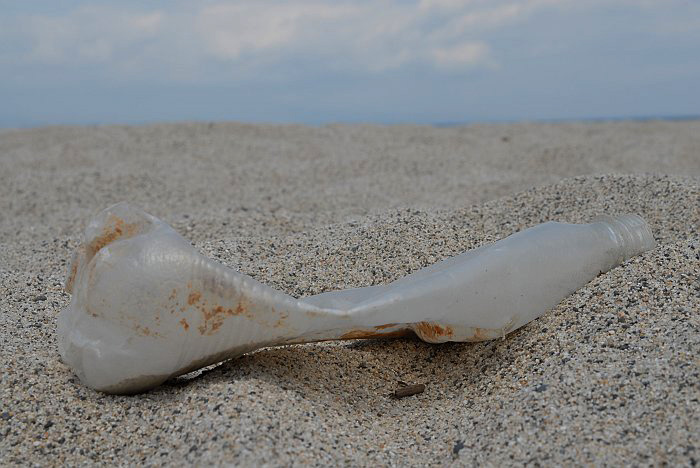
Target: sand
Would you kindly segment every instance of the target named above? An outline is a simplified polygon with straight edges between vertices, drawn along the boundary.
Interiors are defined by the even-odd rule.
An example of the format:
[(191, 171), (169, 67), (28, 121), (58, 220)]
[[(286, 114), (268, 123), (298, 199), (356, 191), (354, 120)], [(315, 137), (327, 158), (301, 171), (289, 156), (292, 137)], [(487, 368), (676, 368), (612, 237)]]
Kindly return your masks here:
[[(700, 460), (700, 234), (700, 121), (482, 125), (451, 128), (416, 126), (288, 126), (227, 123), (45, 128), (0, 132), (0, 465), (133, 464), (351, 465), (550, 464), (694, 464)], [(413, 339), (334, 342), (262, 350), (171, 382), (139, 396), (108, 396), (85, 388), (57, 356), (56, 318), (70, 298), (62, 289), (67, 264), (88, 216), (120, 200), (129, 201), (166, 220), (209, 256), (296, 296), (390, 281), (431, 263), (547, 220), (584, 222), (601, 213), (637, 212), (651, 223), (659, 247), (600, 276), (539, 319), (500, 341), (432, 345)], [(390, 398), (401, 382), (426, 385), (425, 393), (401, 399)]]

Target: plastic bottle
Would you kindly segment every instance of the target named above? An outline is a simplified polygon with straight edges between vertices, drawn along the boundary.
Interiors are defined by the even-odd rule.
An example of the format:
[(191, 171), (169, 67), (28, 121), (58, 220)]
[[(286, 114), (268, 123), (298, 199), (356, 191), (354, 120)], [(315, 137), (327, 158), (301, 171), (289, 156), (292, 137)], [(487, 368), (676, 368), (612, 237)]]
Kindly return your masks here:
[(73, 299), (59, 317), (59, 346), (61, 356), (87, 386), (110, 393), (135, 393), (157, 386), (169, 378), (266, 346), (340, 339), (391, 337), (413, 334), (433, 344), (448, 341), (478, 341), (501, 337), (547, 312), (594, 277), (655, 246), (650, 229), (642, 218), (632, 215), (605, 218), (589, 224), (546, 223), (524, 230), (497, 242), (445, 260), (385, 285), (330, 292), (300, 299), (282, 293), (200, 254), (165, 222), (122, 202), (100, 213), (87, 225), (84, 244), (76, 252), (66, 286)]

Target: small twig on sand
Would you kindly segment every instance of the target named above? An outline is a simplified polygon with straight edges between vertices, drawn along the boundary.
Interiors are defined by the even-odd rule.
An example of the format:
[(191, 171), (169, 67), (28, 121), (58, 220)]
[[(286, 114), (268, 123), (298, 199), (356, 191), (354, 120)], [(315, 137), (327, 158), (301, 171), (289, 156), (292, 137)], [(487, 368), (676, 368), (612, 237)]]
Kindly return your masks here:
[(414, 385), (410, 385), (399, 388), (395, 390), (394, 395), (397, 398), (401, 398), (405, 397), (410, 396), (424, 392), (425, 388), (425, 384), (416, 384)]

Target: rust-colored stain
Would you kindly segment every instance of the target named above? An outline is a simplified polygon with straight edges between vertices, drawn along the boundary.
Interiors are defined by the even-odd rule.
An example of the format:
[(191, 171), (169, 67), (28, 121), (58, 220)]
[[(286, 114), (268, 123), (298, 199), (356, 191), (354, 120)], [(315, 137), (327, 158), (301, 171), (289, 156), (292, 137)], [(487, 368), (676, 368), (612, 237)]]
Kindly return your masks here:
[[(254, 320), (254, 316), (245, 305), (245, 298), (241, 297), (235, 307), (227, 307), (220, 305), (208, 305), (206, 300), (202, 299), (203, 293), (199, 290), (193, 290), (188, 295), (187, 300), (187, 304), (200, 312), (202, 316), (202, 322), (197, 328), (202, 335), (213, 335), (220, 329), (227, 317), (242, 315)], [(213, 280), (209, 281), (207, 292), (212, 292), (212, 286), (218, 284)], [(281, 325), (286, 316), (279, 318), (278, 324)], [(188, 281), (187, 288), (192, 290), (192, 283)], [(183, 312), (184, 308), (179, 310)]]
[(182, 325), (184, 330), (187, 331), (189, 329), (189, 325), (185, 318), (182, 318), (179, 323)]
[(505, 337), (507, 333), (509, 333), (513, 326), (514, 320), (511, 320), (504, 328), (500, 329), (484, 328), (480, 328), (476, 327), (472, 329), (472, 334), (463, 340), (473, 342), (484, 341), (494, 339), (500, 337)]
[(193, 305), (201, 299), (201, 293), (194, 291), (196, 292), (192, 292), (188, 295), (187, 302), (189, 305)]
[(473, 339), (476, 341), (482, 341), (487, 340), (490, 338), (487, 334), (487, 330), (482, 328), (474, 328)]
[(156, 332), (151, 331), (148, 327), (143, 327), (139, 325), (135, 326), (135, 331), (139, 334), (143, 336), (162, 336)]
[(96, 280), (96, 274), (97, 264), (95, 263), (90, 263), (88, 266), (89, 269), (88, 274), (88, 288), (91, 289), (93, 288)]
[(245, 314), (247, 309), (239, 302), (236, 308), (226, 308), (220, 305), (215, 307), (207, 308), (205, 304), (196, 308), (201, 312), (203, 319), (203, 324), (198, 327), (200, 334), (205, 335), (211, 335), (217, 332), (222, 325), (227, 317)]
[(78, 266), (80, 258), (74, 258), (71, 264), (69, 275), (67, 280), (65, 284), (64, 290), (69, 293), (72, 293), (75, 280), (77, 273)]
[(168, 298), (168, 299), (172, 301), (173, 300), (176, 298), (177, 294), (177, 290), (175, 287)]
[(274, 325), (275, 328), (280, 328), (286, 325), (286, 323), (285, 322), (289, 315), (288, 313), (282, 313), (284, 314), (280, 314), (280, 316), (276, 323)]
[(399, 325), (395, 323), (388, 323), (390, 324), (386, 324), (373, 327), (377, 330), (380, 330), (393, 327)]
[(431, 322), (420, 322), (416, 324), (417, 330), (421, 336), (425, 338), (430, 339), (436, 340), (442, 337), (450, 337), (453, 335), (453, 331), (452, 327), (446, 325), (444, 326)]
[(396, 330), (396, 331), (381, 333), (376, 331), (368, 330), (354, 330), (341, 335), (338, 339), (342, 340), (349, 339), (360, 339), (383, 338), (392, 338), (410, 336), (413, 332), (409, 329)]
[(122, 237), (132, 237), (138, 232), (138, 223), (127, 223), (122, 219), (114, 215), (110, 215), (103, 229), (102, 233), (91, 241), (86, 247), (86, 251), (88, 260), (94, 256), (97, 252), (107, 245)]
[[(72, 293), (78, 268), (80, 264), (87, 264), (94, 257), (96, 253), (109, 244), (118, 239), (132, 237), (138, 233), (139, 225), (136, 223), (127, 223), (122, 219), (112, 214), (106, 222), (101, 234), (97, 236), (86, 245), (79, 246), (80, 252), (71, 265), (71, 269), (65, 287), (66, 292)], [(88, 282), (90, 287), (94, 282), (94, 269), (89, 273)]]

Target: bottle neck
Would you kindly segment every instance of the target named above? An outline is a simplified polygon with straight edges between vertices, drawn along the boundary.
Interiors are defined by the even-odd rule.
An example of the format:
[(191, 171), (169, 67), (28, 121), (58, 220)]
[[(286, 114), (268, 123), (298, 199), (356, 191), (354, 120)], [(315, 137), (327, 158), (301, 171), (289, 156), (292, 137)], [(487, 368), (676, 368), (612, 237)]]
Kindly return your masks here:
[(637, 215), (633, 214), (627, 214), (618, 216), (602, 216), (598, 217), (594, 220), (594, 224), (598, 225), (603, 229), (613, 242), (619, 255), (617, 261), (617, 265), (637, 255), (654, 248), (656, 244), (651, 229), (644, 219)]

